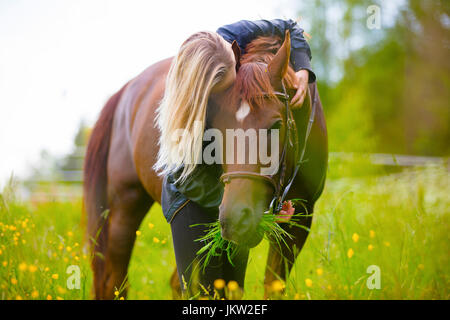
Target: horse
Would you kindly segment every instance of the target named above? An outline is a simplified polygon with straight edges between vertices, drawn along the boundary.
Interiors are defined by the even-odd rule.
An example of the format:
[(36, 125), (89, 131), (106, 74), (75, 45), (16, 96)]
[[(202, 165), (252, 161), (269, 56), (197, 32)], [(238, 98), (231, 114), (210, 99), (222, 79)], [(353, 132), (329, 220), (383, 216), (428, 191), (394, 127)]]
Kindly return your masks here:
[[(272, 282), (278, 279), (285, 280), (306, 240), (311, 226), (315, 203), (324, 189), (328, 156), (327, 134), (324, 114), (316, 83), (310, 84), (306, 98), (301, 108), (289, 109), (286, 98), (294, 91), (294, 72), (290, 65), (290, 40), (288, 32), (283, 42), (279, 37), (261, 37), (251, 42), (243, 55), (233, 46), (237, 64), (236, 80), (231, 86), (208, 98), (208, 127), (219, 129), (223, 134), (228, 128), (245, 129), (270, 129), (276, 126), (284, 133), (294, 121), (293, 135), (304, 155), (298, 171), (293, 175), (297, 160), (291, 147), (286, 153), (283, 169), (270, 177), (259, 174), (260, 164), (223, 164), (224, 195), (219, 210), (219, 219), (224, 237), (238, 243), (244, 238), (251, 239), (249, 247), (257, 245), (262, 239), (254, 233), (263, 212), (269, 205), (273, 196), (273, 189), (285, 187), (287, 183), (283, 177), (292, 177), (286, 199), (300, 198), (304, 200), (304, 205), (296, 209), (296, 213), (309, 213), (300, 218), (299, 226), (283, 225), (292, 236), (285, 239), (285, 245), (270, 244), (264, 281), (264, 298), (269, 296)], [(164, 94), (165, 82), (173, 58), (168, 58), (152, 65), (126, 84), (106, 102), (91, 133), (87, 148), (84, 166), (83, 204), (87, 219), (87, 230), (92, 252), (93, 288), (96, 299), (113, 299), (116, 288), (123, 287), (125, 296), (128, 285), (127, 271), (138, 228), (152, 205), (161, 200), (162, 178), (153, 168), (158, 156), (160, 132), (154, 122), (158, 106)], [(176, 268), (169, 280), (175, 298), (181, 291)], [(243, 117), (236, 116), (245, 101), (253, 101)], [(286, 139), (292, 139), (286, 134), (281, 144), (287, 147)], [(285, 89), (285, 102), (278, 94)]]

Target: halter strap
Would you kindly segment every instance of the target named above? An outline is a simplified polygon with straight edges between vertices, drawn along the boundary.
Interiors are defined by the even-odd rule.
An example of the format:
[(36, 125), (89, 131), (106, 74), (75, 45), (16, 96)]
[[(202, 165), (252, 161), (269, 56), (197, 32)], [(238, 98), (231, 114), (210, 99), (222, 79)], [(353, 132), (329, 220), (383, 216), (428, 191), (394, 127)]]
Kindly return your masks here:
[(221, 175), (220, 179), (224, 184), (229, 183), (233, 178), (237, 178), (258, 179), (262, 179), (273, 187), (274, 191), (277, 192), (278, 190), (278, 185), (270, 175), (265, 175), (253, 172), (239, 171), (232, 171), (234, 172), (225, 173)]

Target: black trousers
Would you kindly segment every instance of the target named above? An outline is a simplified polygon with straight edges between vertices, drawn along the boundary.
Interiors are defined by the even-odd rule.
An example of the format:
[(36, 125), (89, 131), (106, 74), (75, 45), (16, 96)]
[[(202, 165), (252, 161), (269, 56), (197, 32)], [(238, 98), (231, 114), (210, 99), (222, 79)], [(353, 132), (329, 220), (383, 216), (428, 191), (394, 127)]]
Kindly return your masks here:
[[(245, 272), (248, 260), (249, 248), (238, 248), (237, 254), (232, 260), (233, 264), (230, 263), (225, 252), (220, 257), (213, 257), (205, 269), (200, 261), (206, 253), (199, 255), (196, 253), (206, 244), (196, 240), (202, 237), (206, 234), (208, 228), (204, 225), (196, 226), (193, 225), (212, 223), (218, 220), (218, 209), (206, 210), (190, 200), (176, 215), (171, 222), (171, 228), (176, 260), (178, 275), (183, 293), (191, 297), (197, 293), (205, 294), (204, 290), (198, 285), (199, 283), (212, 295), (214, 291), (214, 281), (217, 279), (223, 279), (227, 283), (232, 280), (236, 281), (242, 289), (244, 285)], [(223, 291), (218, 293), (224, 295)]]

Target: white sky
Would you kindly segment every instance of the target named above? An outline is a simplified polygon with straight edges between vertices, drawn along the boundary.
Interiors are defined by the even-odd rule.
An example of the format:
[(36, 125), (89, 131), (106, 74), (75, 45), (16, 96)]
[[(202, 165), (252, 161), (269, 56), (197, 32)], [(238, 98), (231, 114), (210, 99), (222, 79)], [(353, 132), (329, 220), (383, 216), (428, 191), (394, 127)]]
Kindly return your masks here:
[(87, 120), (89, 124), (93, 123), (107, 98), (122, 86), (127, 81), (155, 62), (175, 54), (180, 44), (192, 33), (202, 30), (214, 31), (222, 25), (245, 19), (297, 18), (298, 7), (295, 0), (270, 0), (184, 1), (162, 0), (155, 1), (53, 0), (0, 0), (0, 188), (12, 173), (23, 177), (28, 166), (38, 160), (40, 151), (45, 149), (54, 155), (63, 155), (71, 150), (74, 136), (81, 119)]

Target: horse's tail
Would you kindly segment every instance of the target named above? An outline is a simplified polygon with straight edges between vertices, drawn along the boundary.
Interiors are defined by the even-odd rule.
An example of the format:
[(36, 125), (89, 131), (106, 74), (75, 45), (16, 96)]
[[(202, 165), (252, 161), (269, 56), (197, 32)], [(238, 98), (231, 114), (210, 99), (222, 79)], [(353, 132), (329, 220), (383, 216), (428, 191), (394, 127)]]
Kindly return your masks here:
[[(121, 90), (114, 94), (107, 102), (103, 108), (91, 134), (85, 156), (83, 177), (84, 181), (83, 192), (83, 206), (85, 214), (87, 217), (87, 234), (90, 245), (92, 257), (92, 265), (94, 276), (94, 284), (101, 283), (95, 279), (102, 280), (104, 268), (104, 256), (106, 252), (108, 235), (108, 227), (109, 219), (108, 215), (107, 186), (107, 165), (113, 124), (114, 114), (125, 86)], [(98, 293), (100, 288), (94, 289)]]

